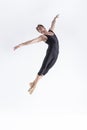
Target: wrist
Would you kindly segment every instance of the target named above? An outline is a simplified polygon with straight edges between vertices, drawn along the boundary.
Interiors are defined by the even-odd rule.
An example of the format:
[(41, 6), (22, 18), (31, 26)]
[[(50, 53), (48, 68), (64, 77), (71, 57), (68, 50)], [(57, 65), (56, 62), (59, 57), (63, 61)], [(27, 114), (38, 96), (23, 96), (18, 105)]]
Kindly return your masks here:
[(19, 47), (23, 46), (23, 43), (22, 43), (18, 45), (21, 46)]

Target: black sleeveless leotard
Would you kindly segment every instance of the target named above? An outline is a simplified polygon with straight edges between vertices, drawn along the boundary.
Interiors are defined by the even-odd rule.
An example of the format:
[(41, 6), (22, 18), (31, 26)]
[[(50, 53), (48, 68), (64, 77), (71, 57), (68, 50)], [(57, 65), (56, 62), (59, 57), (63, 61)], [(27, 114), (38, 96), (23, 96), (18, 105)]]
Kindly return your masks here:
[(54, 33), (53, 35), (45, 35), (47, 36), (47, 40), (46, 43), (48, 44), (48, 48), (46, 52), (46, 55), (44, 59), (41, 67), (38, 73), (38, 75), (45, 75), (49, 70), (55, 63), (58, 57), (59, 51), (59, 42), (57, 37), (53, 31), (49, 30), (50, 31)]

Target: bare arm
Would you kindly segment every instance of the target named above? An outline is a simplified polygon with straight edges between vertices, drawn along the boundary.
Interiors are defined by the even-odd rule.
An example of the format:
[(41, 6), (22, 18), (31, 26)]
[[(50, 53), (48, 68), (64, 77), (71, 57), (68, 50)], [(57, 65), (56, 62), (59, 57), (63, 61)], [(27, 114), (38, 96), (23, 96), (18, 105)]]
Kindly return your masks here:
[(60, 15), (56, 15), (53, 20), (51, 24), (50, 30), (54, 31), (56, 20), (59, 16)]
[(45, 37), (44, 39), (43, 35), (40, 36), (36, 38), (25, 42), (18, 45), (14, 47), (14, 51), (15, 50), (20, 47), (31, 44), (43, 41), (45, 41)]

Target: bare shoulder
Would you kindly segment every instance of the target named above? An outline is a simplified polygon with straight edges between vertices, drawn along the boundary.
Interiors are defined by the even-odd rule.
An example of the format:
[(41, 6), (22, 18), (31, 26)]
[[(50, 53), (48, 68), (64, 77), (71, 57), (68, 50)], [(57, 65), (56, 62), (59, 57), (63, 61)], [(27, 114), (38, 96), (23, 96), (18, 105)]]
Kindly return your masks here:
[(54, 30), (51, 26), (49, 29), (49, 32), (53, 32), (54, 34)]
[(47, 36), (43, 35), (40, 35), (39, 38), (41, 38), (42, 41), (46, 41), (47, 40)]

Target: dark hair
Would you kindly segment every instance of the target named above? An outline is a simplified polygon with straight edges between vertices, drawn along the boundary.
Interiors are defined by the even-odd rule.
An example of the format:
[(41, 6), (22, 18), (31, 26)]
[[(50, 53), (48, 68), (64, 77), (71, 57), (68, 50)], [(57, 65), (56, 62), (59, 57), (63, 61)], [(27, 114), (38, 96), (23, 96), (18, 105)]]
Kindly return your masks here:
[(41, 24), (38, 24), (36, 28), (38, 31), (38, 27), (45, 27)]

